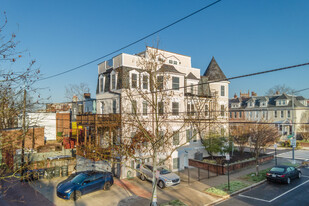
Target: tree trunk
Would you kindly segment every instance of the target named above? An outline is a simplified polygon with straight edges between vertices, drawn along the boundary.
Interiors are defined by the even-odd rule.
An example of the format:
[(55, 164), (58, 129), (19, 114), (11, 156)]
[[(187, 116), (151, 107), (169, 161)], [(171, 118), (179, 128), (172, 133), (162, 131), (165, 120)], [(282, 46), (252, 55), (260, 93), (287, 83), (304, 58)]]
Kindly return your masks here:
[(157, 158), (157, 154), (156, 150), (154, 150), (153, 157), (153, 169), (152, 186), (152, 195), (151, 199), (150, 206), (157, 206), (157, 180), (156, 175), (157, 167), (156, 163), (157, 164), (156, 160)]
[(256, 155), (255, 159), (256, 157), (256, 175), (260, 174), (259, 173), (259, 154), (257, 151)]

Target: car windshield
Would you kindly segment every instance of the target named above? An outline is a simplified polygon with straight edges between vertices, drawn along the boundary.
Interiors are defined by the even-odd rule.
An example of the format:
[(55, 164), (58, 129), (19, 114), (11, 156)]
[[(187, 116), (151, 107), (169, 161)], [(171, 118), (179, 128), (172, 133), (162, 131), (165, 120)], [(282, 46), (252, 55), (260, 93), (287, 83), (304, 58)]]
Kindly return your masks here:
[(171, 173), (169, 170), (163, 167), (159, 168), (158, 167), (158, 171), (161, 173), (159, 174), (163, 174), (162, 175)]
[(80, 184), (85, 180), (87, 176), (84, 174), (80, 174), (76, 176), (70, 181), (75, 184)]
[(285, 168), (278, 167), (274, 167), (269, 171), (274, 172), (278, 172), (283, 173), (285, 170)]

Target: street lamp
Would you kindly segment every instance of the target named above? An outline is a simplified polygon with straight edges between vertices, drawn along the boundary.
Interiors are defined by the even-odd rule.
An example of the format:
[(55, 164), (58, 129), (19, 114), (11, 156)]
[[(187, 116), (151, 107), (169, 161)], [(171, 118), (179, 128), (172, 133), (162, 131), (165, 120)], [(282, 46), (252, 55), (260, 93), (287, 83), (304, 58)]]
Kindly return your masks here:
[(305, 89), (298, 90), (296, 91), (292, 91), (292, 136), (293, 134), (292, 140), (294, 140), (290, 142), (293, 142), (292, 149), (292, 156), (293, 164), (295, 164), (295, 149), (294, 149), (296, 145), (296, 138), (295, 129), (294, 114), (294, 94), (298, 92), (304, 91), (309, 89), (309, 88), (305, 88)]
[(277, 144), (275, 142), (274, 146), (275, 152), (275, 164), (277, 167), (277, 157), (276, 152)]

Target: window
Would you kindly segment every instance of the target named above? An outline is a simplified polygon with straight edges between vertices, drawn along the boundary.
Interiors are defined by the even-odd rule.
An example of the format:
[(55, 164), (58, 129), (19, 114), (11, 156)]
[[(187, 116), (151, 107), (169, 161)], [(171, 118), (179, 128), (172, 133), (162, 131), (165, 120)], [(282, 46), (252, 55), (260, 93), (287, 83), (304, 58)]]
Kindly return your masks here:
[(234, 118), (237, 118), (237, 112), (234, 112)]
[(285, 117), (284, 116), (284, 111), (281, 111), (281, 118)]
[(148, 107), (148, 105), (146, 101), (144, 101), (143, 104), (143, 115), (147, 115), (148, 111), (147, 113)]
[(187, 130), (186, 131), (186, 141), (189, 142), (190, 142), (190, 141), (192, 137), (192, 133), (190, 129), (189, 129)]
[(113, 101), (113, 113), (115, 114), (117, 110), (117, 106), (116, 108), (117, 104), (117, 100), (115, 98)]
[(282, 100), (282, 105), (285, 105), (285, 100)]
[(100, 92), (103, 92), (103, 77), (101, 77), (100, 80)]
[(177, 61), (174, 61), (174, 64), (177, 65)]
[(158, 113), (159, 115), (163, 115), (164, 113), (164, 103), (162, 102), (158, 102)]
[(193, 94), (194, 90), (194, 87), (192, 83), (191, 82), (190, 89), (191, 89), (190, 93)]
[(114, 74), (112, 74), (112, 89), (115, 89), (116, 87), (116, 75)]
[(107, 62), (107, 66), (109, 67), (113, 67), (113, 59), (109, 59)]
[(242, 116), (242, 112), (239, 112), (239, 118), (243, 117)]
[(148, 76), (144, 75), (143, 76), (143, 89), (149, 90), (148, 89)]
[(290, 116), (290, 110), (288, 110), (287, 113), (288, 118), (290, 118), (291, 114)]
[(137, 108), (137, 104), (136, 100), (132, 100), (132, 106), (131, 104), (132, 114), (136, 114)]
[(172, 115), (177, 116), (175, 115), (179, 115), (179, 103), (177, 102), (172, 102)]
[(163, 85), (164, 79), (163, 81), (163, 76), (158, 76), (157, 79), (157, 89), (161, 90), (162, 88), (163, 90)]
[(276, 119), (277, 117), (277, 111), (274, 111), (274, 115)]
[(172, 89), (175, 90), (179, 90), (179, 77), (172, 77)]
[(225, 134), (225, 129), (223, 128), (221, 128), (221, 136), (223, 137)]
[(225, 115), (225, 110), (224, 105), (221, 105), (221, 116), (224, 117)]
[(249, 115), (250, 113), (250, 118), (252, 118), (252, 112), (250, 110), (250, 112)]
[(163, 131), (159, 131), (159, 135), (158, 133), (159, 136), (160, 146), (163, 146), (164, 142), (164, 132)]
[(104, 109), (105, 103), (103, 102), (101, 102), (101, 114), (103, 114), (104, 113)]
[(232, 112), (230, 112), (230, 118), (232, 118)]
[(173, 137), (173, 145), (175, 146), (179, 145), (179, 132), (174, 132)]
[(222, 85), (221, 88), (221, 96), (225, 96), (225, 86)]
[(179, 169), (179, 158), (173, 158), (173, 169)]
[(281, 105), (281, 100), (277, 101), (279, 102), (279, 105)]
[(132, 74), (131, 79), (131, 87), (133, 88), (137, 88), (137, 74)]
[(260, 117), (259, 116), (259, 112), (257, 110), (256, 112), (256, 118)]
[(197, 136), (198, 134), (196, 129), (193, 130), (193, 134), (192, 138), (193, 142), (197, 142)]
[(208, 105), (205, 105), (205, 116), (208, 116), (209, 114), (209, 109)]
[(173, 60), (169, 60), (169, 63), (172, 64), (173, 64)]

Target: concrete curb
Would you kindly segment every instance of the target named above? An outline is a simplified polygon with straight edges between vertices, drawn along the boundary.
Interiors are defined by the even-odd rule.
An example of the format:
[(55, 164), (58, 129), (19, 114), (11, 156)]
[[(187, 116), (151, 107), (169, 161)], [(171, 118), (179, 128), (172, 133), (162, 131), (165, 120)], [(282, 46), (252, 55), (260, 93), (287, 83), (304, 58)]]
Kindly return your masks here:
[(223, 196), (221, 196), (210, 193), (204, 192), (207, 194), (217, 197), (221, 197), (221, 199), (219, 199), (211, 203), (204, 205), (206, 206), (215, 205), (228, 199), (231, 197), (236, 195), (245, 191), (253, 188), (257, 186), (262, 184), (267, 181), (266, 179), (261, 181), (244, 188), (237, 191), (229, 195)]

